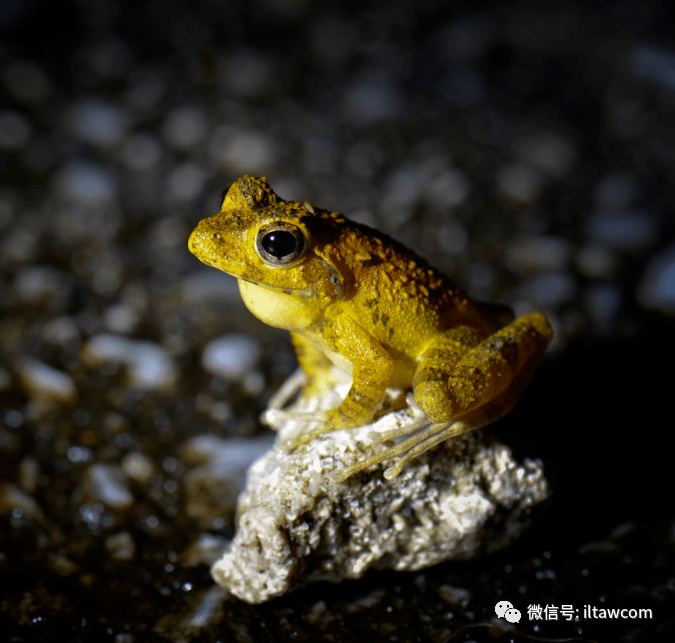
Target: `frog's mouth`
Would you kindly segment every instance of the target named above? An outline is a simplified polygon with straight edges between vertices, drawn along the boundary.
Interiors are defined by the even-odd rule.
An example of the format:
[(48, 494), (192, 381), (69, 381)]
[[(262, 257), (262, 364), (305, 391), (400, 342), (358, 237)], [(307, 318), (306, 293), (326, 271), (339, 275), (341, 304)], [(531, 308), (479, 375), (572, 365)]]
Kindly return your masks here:
[(227, 273), (235, 277), (239, 280), (243, 281), (265, 288), (289, 295), (299, 296), (305, 298), (309, 298), (313, 297), (315, 293), (309, 288), (293, 288), (280, 286), (268, 283), (268, 282), (237, 276), (231, 273)]
[(308, 299), (315, 296), (315, 292), (310, 288), (293, 288), (275, 285), (262, 280), (254, 279), (249, 277), (245, 277), (233, 271), (224, 269), (217, 263), (196, 255), (199, 260), (204, 264), (217, 269), (222, 272), (238, 280), (244, 281), (258, 286), (286, 294)]

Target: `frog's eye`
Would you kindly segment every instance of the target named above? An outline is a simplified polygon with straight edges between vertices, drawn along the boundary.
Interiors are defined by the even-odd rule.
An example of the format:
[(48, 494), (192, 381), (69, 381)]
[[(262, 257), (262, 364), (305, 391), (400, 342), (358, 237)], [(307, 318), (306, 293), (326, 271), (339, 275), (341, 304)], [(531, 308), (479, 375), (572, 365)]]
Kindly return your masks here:
[(298, 260), (304, 253), (306, 247), (305, 238), (302, 232), (297, 226), (283, 222), (275, 222), (262, 227), (258, 232), (256, 238), (256, 249), (260, 257), (267, 263), (273, 266), (286, 266)]

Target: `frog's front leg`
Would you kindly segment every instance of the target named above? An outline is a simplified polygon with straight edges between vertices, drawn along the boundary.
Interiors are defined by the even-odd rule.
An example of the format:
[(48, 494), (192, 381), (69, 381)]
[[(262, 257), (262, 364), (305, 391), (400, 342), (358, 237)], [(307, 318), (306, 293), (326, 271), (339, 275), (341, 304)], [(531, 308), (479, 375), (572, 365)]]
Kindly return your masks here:
[[(443, 335), (427, 349), (417, 368), (413, 384), (416, 402), (432, 422), (439, 424), (459, 420), (465, 420), (469, 429), (486, 424), (510, 411), (543, 356), (544, 351), (552, 336), (552, 330), (545, 316), (540, 313), (532, 313), (513, 321), (473, 346), (469, 329), (454, 329)], [(457, 359), (463, 343), (467, 351)]]
[(303, 433), (293, 440), (291, 448), (308, 442), (318, 435), (336, 430), (364, 425), (372, 418), (382, 400), (394, 370), (394, 359), (384, 346), (373, 337), (349, 316), (337, 310), (332, 313), (328, 311), (315, 333), (322, 342), (333, 349), (339, 360), (346, 361), (351, 364), (352, 376), (352, 384), (343, 402), (337, 407), (326, 412), (319, 426)]
[(332, 374), (333, 364), (322, 351), (320, 351), (314, 343), (302, 335), (296, 332), (291, 332), (291, 338), (298, 362), (305, 374), (306, 382), (303, 388), (303, 394), (307, 397), (321, 396), (328, 388), (334, 385)]

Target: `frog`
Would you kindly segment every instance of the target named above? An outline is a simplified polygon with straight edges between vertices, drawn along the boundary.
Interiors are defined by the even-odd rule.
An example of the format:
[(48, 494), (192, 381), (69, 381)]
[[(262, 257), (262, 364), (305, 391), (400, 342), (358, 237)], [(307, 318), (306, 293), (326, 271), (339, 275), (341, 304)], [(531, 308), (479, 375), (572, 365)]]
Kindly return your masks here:
[(273, 190), (265, 177), (244, 176), (236, 180), (224, 193), (220, 212), (199, 222), (189, 237), (188, 248), (201, 262), (236, 277), (242, 299), (249, 311), (267, 325), (289, 331), (304, 376), (303, 395), (308, 398), (325, 394), (334, 384), (336, 370), (349, 378), (350, 388), (340, 404), (321, 413), (318, 423), (289, 440), (289, 451), (309, 443), (327, 433), (367, 425), (378, 412), (388, 389), (409, 390), (427, 423), (418, 430), (386, 437), (387, 448), (351, 469), (349, 475), (386, 459), (396, 458), (396, 465), (387, 469), (385, 477), (396, 477), (410, 461), (441, 442), (486, 425), (511, 411), (541, 361), (554, 332), (543, 312), (532, 312), (516, 318), (509, 307), (476, 302), (424, 259), (384, 233), (307, 201), (281, 199)]

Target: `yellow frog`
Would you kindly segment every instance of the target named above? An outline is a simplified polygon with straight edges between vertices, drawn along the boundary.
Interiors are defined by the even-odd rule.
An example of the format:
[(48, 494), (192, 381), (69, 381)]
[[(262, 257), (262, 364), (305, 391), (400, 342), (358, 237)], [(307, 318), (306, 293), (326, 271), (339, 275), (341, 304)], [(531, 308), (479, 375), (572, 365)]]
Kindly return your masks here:
[(300, 435), (291, 445), (291, 449), (326, 432), (364, 425), (373, 418), (389, 387), (413, 390), (415, 401), (431, 424), (357, 469), (397, 455), (405, 454), (387, 477), (397, 475), (408, 461), (445, 439), (490, 423), (511, 410), (541, 360), (553, 332), (544, 314), (536, 312), (516, 319), (506, 307), (478, 304), (408, 249), (377, 230), (348, 220), (342, 214), (323, 210), (306, 201), (284, 201), (273, 192), (266, 179), (244, 176), (230, 185), (219, 213), (200, 222), (189, 238), (189, 249), (203, 262), (236, 277), (244, 303), (253, 314), (267, 324), (290, 331), (300, 364), (306, 375), (305, 396), (319, 395), (332, 385), (335, 365), (353, 377), (350, 390), (341, 405), (326, 412), (319, 426)]

